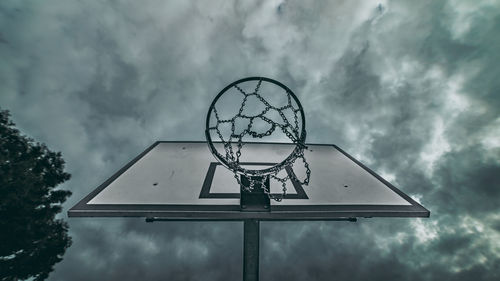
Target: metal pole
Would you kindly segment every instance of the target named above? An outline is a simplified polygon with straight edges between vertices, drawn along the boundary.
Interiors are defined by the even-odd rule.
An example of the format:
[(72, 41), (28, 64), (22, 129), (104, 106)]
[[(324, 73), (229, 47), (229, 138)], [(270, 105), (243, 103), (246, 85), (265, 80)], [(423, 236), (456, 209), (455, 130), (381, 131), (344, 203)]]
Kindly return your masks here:
[(260, 231), (259, 220), (253, 219), (244, 220), (244, 247), (243, 256), (244, 254), (243, 263), (243, 281), (258, 281), (259, 277), (259, 247)]

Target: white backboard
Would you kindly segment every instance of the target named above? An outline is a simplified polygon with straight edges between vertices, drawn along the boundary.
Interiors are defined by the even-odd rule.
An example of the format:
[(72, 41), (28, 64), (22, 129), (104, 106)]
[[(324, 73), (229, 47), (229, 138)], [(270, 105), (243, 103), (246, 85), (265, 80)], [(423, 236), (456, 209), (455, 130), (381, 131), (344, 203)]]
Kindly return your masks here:
[[(327, 219), (386, 216), (401, 217), (428, 217), (430, 212), (335, 145), (308, 144), (304, 153), (311, 171), (309, 186), (303, 186), (297, 183), (287, 182), (287, 195), (282, 202), (271, 201), (271, 207), (268, 211), (258, 212), (242, 211), (240, 207), (240, 188), (232, 173), (219, 163), (210, 152), (205, 142), (156, 142), (67, 212), (71, 216), (128, 216), (151, 217), (170, 219), (194, 219), (229, 220), (255, 218), (265, 220)], [(268, 143), (252, 143), (245, 145), (245, 158), (241, 161), (255, 167), (265, 167), (282, 161), (293, 148), (294, 144)], [(282, 185), (278, 182), (270, 180), (271, 193), (282, 194)], [(300, 179), (300, 166), (294, 169)]]

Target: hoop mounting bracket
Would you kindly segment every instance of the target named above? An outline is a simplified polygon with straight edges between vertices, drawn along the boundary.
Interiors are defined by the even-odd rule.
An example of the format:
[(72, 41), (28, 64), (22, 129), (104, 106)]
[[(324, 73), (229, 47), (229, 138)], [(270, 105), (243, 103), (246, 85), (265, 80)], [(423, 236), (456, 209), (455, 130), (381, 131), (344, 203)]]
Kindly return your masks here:
[[(269, 194), (265, 193), (265, 189), (269, 191), (270, 185), (269, 175), (261, 176), (256, 176), (248, 177), (242, 174), (240, 177), (241, 186), (240, 187), (240, 203), (241, 211), (258, 212), (266, 211), (270, 211), (270, 203)], [(261, 182), (266, 186), (261, 186), (261, 184), (256, 184), (254, 185), (252, 190), (247, 190), (244, 186), (250, 186), (252, 180), (254, 182)], [(265, 177), (263, 181), (261, 177)]]

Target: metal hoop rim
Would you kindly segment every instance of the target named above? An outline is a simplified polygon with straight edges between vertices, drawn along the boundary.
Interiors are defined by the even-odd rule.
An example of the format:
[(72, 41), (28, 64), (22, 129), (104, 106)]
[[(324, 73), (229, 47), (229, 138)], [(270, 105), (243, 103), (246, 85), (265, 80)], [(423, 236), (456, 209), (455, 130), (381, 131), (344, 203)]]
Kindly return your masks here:
[[(239, 174), (248, 175), (266, 175), (274, 173), (282, 169), (285, 164), (292, 162), (293, 157), (296, 157), (297, 153), (304, 149), (306, 135), (305, 124), (305, 115), (301, 103), (293, 91), (280, 82), (270, 78), (264, 77), (248, 77), (232, 82), (219, 92), (212, 102), (209, 108), (206, 119), (206, 127), (205, 132), (207, 143), (211, 152), (218, 161), (227, 168), (236, 172)], [(301, 116), (302, 127), (301, 130), (301, 134), (294, 150), (288, 157), (278, 164), (265, 169), (256, 170), (246, 169), (239, 166), (237, 167), (230, 167), (232, 166), (217, 150), (214, 146), (209, 130), (210, 124), (210, 118), (212, 111), (220, 97), (228, 90), (236, 85), (249, 81), (264, 81), (272, 83), (284, 89), (291, 96), (298, 106)]]

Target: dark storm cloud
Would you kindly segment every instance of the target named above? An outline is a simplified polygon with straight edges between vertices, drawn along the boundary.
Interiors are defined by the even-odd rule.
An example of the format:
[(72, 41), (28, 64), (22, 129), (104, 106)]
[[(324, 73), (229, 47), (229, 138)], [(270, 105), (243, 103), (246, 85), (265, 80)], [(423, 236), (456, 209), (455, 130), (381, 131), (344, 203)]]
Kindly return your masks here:
[(4, 38), (2, 34), (0, 32), (0, 44), (8, 44), (8, 41)]
[(459, 151), (453, 151), (446, 154), (439, 160), (438, 166), (434, 174), (435, 180), (441, 187), (451, 187), (446, 189), (442, 188), (433, 194), (433, 200), (438, 200), (437, 205), (444, 211), (449, 214), (455, 213), (459, 214), (463, 212), (462, 208), (468, 209), (468, 215), (480, 216), (487, 212), (494, 212), (498, 211), (498, 203), (489, 198), (498, 198), (500, 195), (499, 181), (500, 175), (500, 162), (498, 158), (499, 154), (489, 154), (487, 150), (480, 146), (473, 147), (467, 147)]
[[(71, 260), (65, 260), (68, 264), (62, 267), (61, 272), (55, 273), (62, 277), (71, 276), (70, 280), (166, 280), (208, 280), (238, 279), (241, 275), (242, 251), (241, 243), (242, 237), (242, 228), (240, 223), (228, 223), (174, 222), (166, 224), (146, 224), (143, 219), (131, 219), (124, 225), (105, 219), (97, 219), (92, 225), (87, 222), (79, 221), (74, 223), (75, 231), (82, 231), (86, 235), (79, 235), (74, 242), (93, 246), (80, 248), (75, 254), (76, 258)], [(92, 269), (84, 274), (75, 275), (74, 269), (80, 267)]]
[[(65, 207), (69, 207), (155, 140), (202, 140), (205, 114), (210, 101), (223, 86), (241, 77), (259, 75), (275, 78), (290, 87), (299, 97), (306, 112), (309, 142), (335, 143), (360, 159), (431, 210), (431, 219), (363, 219), (357, 222), (262, 223), (261, 280), (472, 280), (497, 280), (500, 272), (493, 265), (500, 263), (498, 200), (500, 181), (500, 113), (498, 52), (500, 4), (496, 2), (439, 1), (375, 2), (335, 1), (307, 3), (303, 1), (253, 1), (99, 2), (36, 1), (32, 2), (2, 1), (0, 7), (0, 106), (11, 110), (14, 120), (22, 130), (56, 150), (61, 150), (73, 177), (64, 187), (72, 190), (74, 194)], [(234, 280), (241, 276), (242, 226), (238, 223), (147, 223), (133, 219), (70, 219), (70, 229), (74, 242), (50, 278), (54, 280), (132, 280), (143, 279)]]

